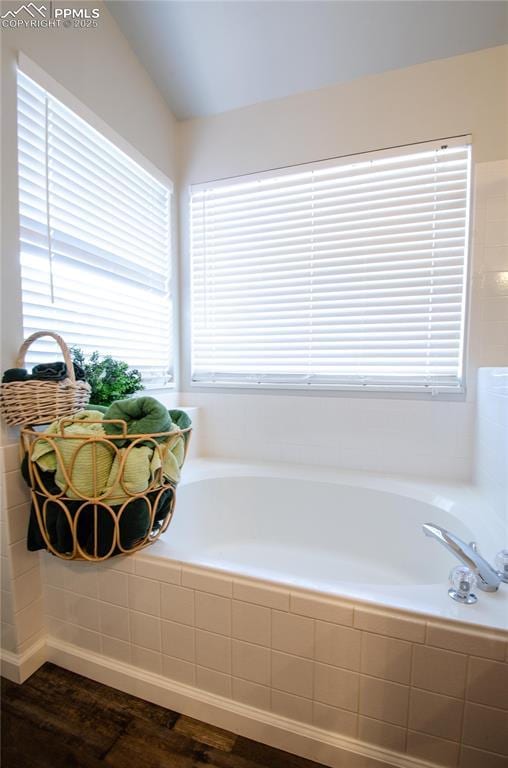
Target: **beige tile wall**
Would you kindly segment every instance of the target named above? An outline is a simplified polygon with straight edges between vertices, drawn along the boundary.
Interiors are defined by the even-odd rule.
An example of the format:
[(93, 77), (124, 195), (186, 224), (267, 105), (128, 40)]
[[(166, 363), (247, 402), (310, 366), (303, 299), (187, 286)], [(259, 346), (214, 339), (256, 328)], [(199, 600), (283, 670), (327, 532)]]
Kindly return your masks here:
[(279, 715), (445, 766), (457, 768), (499, 768), (508, 762), (508, 635), (470, 629), (463, 626), (428, 621), (423, 617), (380, 610), (221, 574), (211, 570), (181, 567), (147, 553), (101, 565), (65, 563), (44, 554), (45, 602), (50, 635), (92, 651)]

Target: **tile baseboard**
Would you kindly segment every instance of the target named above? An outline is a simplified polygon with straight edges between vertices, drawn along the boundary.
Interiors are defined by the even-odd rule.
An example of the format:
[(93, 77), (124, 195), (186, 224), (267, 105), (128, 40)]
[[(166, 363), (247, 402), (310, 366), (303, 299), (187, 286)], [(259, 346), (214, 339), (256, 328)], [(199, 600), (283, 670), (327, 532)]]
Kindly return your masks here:
[(44, 637), (38, 640), (22, 654), (18, 654), (2, 649), (0, 651), (1, 675), (11, 681), (20, 684), (24, 682), (29, 677), (48, 660), (48, 656), (47, 639)]

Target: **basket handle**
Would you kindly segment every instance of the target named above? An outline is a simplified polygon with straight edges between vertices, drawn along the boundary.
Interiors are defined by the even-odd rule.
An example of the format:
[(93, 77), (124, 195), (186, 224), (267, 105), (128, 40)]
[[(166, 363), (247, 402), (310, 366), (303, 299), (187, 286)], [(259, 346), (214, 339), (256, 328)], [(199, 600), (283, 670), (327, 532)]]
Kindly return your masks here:
[(67, 368), (68, 377), (75, 385), (76, 381), (73, 364), (69, 350), (62, 337), (56, 333), (51, 331), (40, 331), (32, 334), (24, 341), (19, 350), (15, 365), (16, 368), (24, 368), (25, 356), (27, 351), (31, 344), (39, 338), (45, 336), (51, 337), (56, 341), (60, 348)]

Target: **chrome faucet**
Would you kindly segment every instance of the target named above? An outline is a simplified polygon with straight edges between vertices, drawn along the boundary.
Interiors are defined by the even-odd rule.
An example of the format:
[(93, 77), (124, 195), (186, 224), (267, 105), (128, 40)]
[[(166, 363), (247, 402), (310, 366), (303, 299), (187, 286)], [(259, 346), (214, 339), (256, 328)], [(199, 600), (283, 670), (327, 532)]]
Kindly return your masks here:
[(423, 525), (423, 531), (425, 535), (436, 539), (472, 571), (476, 575), (478, 588), (488, 592), (493, 592), (498, 590), (501, 581), (508, 582), (508, 575), (494, 569), (479, 553), (478, 548), (475, 542), (467, 544), (454, 534), (432, 523), (427, 523)]

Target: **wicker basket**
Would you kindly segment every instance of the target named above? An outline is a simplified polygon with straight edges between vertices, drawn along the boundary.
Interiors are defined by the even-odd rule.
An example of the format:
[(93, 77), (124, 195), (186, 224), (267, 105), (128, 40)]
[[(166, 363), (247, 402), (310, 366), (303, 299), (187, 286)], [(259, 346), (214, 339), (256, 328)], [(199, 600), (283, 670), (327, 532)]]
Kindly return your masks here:
[[(162, 433), (133, 435), (127, 433), (126, 423), (121, 420), (109, 420), (99, 422), (121, 424), (122, 434), (87, 437), (78, 434), (66, 435), (63, 429), (74, 420), (65, 418), (60, 425), (60, 432), (50, 434), (26, 428), (21, 431), (21, 448), (27, 459), (27, 472), (31, 488), (32, 510), (47, 550), (57, 557), (67, 560), (103, 561), (115, 555), (133, 553), (153, 543), (167, 528), (172, 518), (176, 497), (176, 483), (168, 479), (163, 472), (164, 447), (171, 438), (183, 437), (184, 449), (182, 467), (186, 456), (192, 427)], [(161, 467), (154, 472), (150, 484), (141, 493), (130, 492), (125, 474), (129, 453), (140, 446), (147, 446), (160, 454)], [(43, 472), (32, 458), (34, 447), (41, 438), (49, 443), (55, 453), (57, 464), (63, 468), (63, 488), (49, 487)], [(100, 451), (110, 451), (114, 461), (118, 460), (118, 469), (113, 485), (122, 496), (112, 497), (111, 490), (101, 492), (97, 485), (97, 480)], [(92, 493), (85, 495), (73, 478), (75, 464), (82, 450), (88, 451), (87, 460), (91, 473)], [(132, 537), (133, 514), (137, 525), (140, 511), (142, 515), (142, 535)]]
[(59, 345), (67, 368), (68, 378), (58, 382), (30, 380), (5, 383), (0, 384), (0, 411), (9, 425), (28, 425), (47, 424), (59, 418), (72, 415), (86, 406), (90, 398), (90, 385), (83, 381), (76, 381), (73, 365), (68, 348), (62, 338), (56, 333), (49, 331), (40, 331), (29, 336), (20, 347), (15, 367), (20, 368), (24, 367), (25, 355), (30, 345), (42, 336), (51, 336)]

